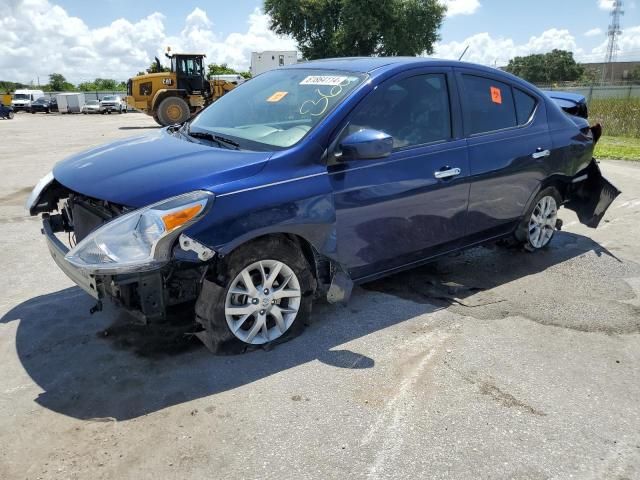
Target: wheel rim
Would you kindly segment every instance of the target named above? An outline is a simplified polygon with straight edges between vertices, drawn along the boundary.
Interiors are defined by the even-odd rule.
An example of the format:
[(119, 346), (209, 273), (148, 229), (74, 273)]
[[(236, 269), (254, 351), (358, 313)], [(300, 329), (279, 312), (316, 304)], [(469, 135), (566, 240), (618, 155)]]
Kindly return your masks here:
[(225, 303), (225, 315), (227, 323), (232, 333), (241, 341), (251, 344), (262, 344), (275, 340), (281, 336), (291, 327), (297, 316), (301, 302), (301, 292), (299, 280), (291, 268), (282, 262), (274, 260), (261, 260), (246, 267), (237, 275), (231, 283), (227, 292)]
[(182, 116), (182, 110), (180, 106), (178, 105), (169, 105), (166, 112), (170, 120), (176, 122), (180, 120)]
[(545, 196), (539, 200), (531, 215), (529, 223), (528, 235), (530, 244), (536, 248), (541, 248), (548, 244), (554, 232), (557, 219), (557, 204), (555, 199), (551, 196)]

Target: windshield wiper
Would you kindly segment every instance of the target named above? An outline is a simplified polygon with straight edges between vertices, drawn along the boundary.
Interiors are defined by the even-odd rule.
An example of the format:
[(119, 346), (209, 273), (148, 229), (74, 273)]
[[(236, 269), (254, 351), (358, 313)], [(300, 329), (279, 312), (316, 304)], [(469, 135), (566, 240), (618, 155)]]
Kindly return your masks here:
[(187, 123), (185, 130), (185, 134), (193, 138), (208, 140), (215, 143), (224, 148), (229, 148), (239, 150), (239, 144), (233, 140), (217, 135), (208, 132), (196, 131), (191, 131), (190, 127)]

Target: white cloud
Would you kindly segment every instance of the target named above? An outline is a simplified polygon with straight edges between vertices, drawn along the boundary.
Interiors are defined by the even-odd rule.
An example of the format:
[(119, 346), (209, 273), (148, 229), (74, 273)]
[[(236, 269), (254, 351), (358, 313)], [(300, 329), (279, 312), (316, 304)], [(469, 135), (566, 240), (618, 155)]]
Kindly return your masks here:
[[(601, 43), (591, 50), (585, 50), (578, 45), (575, 38), (568, 30), (550, 29), (537, 36), (531, 37), (526, 43), (518, 44), (510, 38), (494, 37), (485, 32), (473, 35), (461, 41), (442, 42), (435, 45), (435, 56), (441, 58), (458, 59), (468, 44), (469, 48), (463, 60), (481, 64), (503, 66), (507, 64), (509, 60), (516, 56), (523, 56), (538, 53), (545, 53), (555, 49), (560, 49), (572, 51), (576, 60), (586, 63), (600, 62), (604, 60), (607, 44), (606, 37)], [(640, 56), (640, 25), (625, 28), (618, 42), (619, 47), (618, 60), (638, 60)]]
[(443, 0), (441, 2), (447, 6), (447, 16), (466, 15), (470, 15), (475, 13), (481, 6), (479, 0)]
[(597, 28), (598, 27), (585, 31), (584, 36), (589, 37), (599, 36), (603, 35), (603, 31), (601, 28)]
[[(618, 40), (618, 48), (619, 48), (617, 57), (619, 61), (626, 60), (637, 60), (640, 56), (640, 25), (624, 28), (623, 31)], [(608, 40), (606, 39), (600, 44), (594, 48), (588, 58), (589, 61), (603, 61), (607, 50)]]
[(475, 34), (460, 42), (437, 43), (435, 50), (435, 56), (443, 58), (458, 59), (468, 44), (469, 48), (463, 60), (477, 63), (501, 66), (506, 65), (511, 58), (534, 53), (544, 53), (554, 49), (570, 50), (580, 55), (582, 51), (577, 45), (575, 39), (568, 30), (550, 29), (537, 36), (532, 36), (526, 44), (516, 44), (513, 39), (500, 37), (493, 37), (487, 32)]
[(614, 3), (615, 0), (598, 0), (598, 5), (600, 9), (607, 10), (612, 10)]
[(39, 74), (41, 83), (47, 82), (47, 75), (52, 72), (63, 73), (70, 81), (79, 82), (99, 77), (123, 80), (148, 67), (156, 55), (163, 59), (163, 53), (167, 46), (171, 46), (173, 51), (195, 51), (207, 54), (207, 63), (226, 63), (238, 69), (248, 69), (251, 51), (271, 49), (295, 50), (295, 43), (292, 39), (279, 37), (268, 29), (269, 18), (257, 9), (248, 17), (246, 32), (233, 33), (223, 38), (215, 30), (215, 26), (203, 9), (196, 8), (186, 17), (183, 29), (178, 36), (168, 36), (165, 30), (165, 16), (157, 12), (136, 21), (119, 19), (103, 27), (91, 29), (79, 18), (69, 15), (63, 8), (46, 0), (0, 0), (0, 75), (0, 79), (26, 82), (35, 81)]

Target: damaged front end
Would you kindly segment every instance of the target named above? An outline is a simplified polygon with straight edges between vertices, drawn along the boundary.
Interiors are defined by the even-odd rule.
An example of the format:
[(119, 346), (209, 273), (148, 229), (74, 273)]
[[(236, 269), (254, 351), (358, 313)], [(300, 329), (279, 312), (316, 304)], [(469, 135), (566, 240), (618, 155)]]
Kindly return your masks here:
[(66, 189), (51, 176), (47, 176), (38, 184), (28, 202), (27, 207), (32, 215), (42, 214), (43, 222), (42, 232), (45, 236), (52, 258), (68, 277), (98, 301), (93, 311), (101, 309), (103, 299), (110, 299), (133, 315), (138, 320), (146, 323), (163, 319), (171, 306), (193, 301), (197, 298), (203, 278), (216, 253), (182, 233), (186, 228), (200, 219), (212, 205), (213, 195), (209, 192), (198, 191), (172, 198), (144, 208), (136, 209), (88, 197)]

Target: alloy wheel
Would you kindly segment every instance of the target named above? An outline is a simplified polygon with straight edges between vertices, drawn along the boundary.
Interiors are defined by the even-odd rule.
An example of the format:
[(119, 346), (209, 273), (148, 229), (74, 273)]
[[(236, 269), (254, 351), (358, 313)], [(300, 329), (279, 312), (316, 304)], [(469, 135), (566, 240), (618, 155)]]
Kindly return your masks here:
[(261, 260), (246, 267), (234, 278), (228, 289), (225, 301), (225, 315), (228, 327), (235, 337), (246, 343), (253, 344), (263, 344), (274, 340), (282, 336), (291, 326), (295, 320), (301, 305), (301, 290), (299, 281), (293, 270), (284, 263), (276, 260)]
[(537, 203), (531, 215), (528, 227), (528, 239), (531, 246), (537, 249), (542, 248), (548, 244), (554, 232), (557, 220), (557, 204), (555, 198), (551, 196), (544, 196)]

